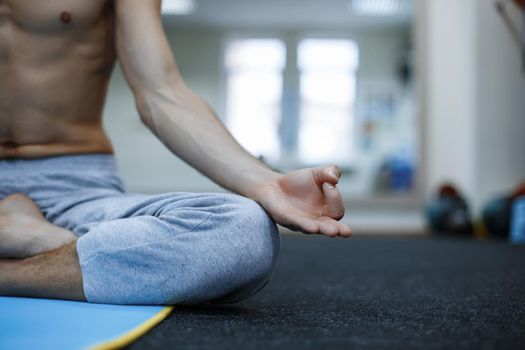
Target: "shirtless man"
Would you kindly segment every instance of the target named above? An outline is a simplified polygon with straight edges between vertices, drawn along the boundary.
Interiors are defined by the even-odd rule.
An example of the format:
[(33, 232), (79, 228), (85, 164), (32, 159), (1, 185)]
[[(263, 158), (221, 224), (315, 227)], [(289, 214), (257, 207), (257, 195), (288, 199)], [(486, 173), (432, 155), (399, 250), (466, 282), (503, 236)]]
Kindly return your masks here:
[[(180, 74), (162, 28), (160, 13), (160, 0), (0, 0), (0, 295), (56, 298), (105, 303), (140, 304), (189, 304), (210, 301), (237, 301), (255, 293), (268, 282), (277, 255), (279, 239), (274, 221), (294, 230), (331, 236), (350, 236), (350, 228), (338, 222), (345, 212), (337, 186), (340, 174), (336, 166), (300, 170), (284, 175), (270, 170), (243, 150), (227, 131), (206, 103), (188, 89)], [(176, 155), (225, 188), (238, 194), (202, 194), (174, 193), (152, 196), (125, 193), (116, 171), (111, 145), (101, 126), (101, 115), (109, 79), (117, 57), (122, 65), (143, 123)]]

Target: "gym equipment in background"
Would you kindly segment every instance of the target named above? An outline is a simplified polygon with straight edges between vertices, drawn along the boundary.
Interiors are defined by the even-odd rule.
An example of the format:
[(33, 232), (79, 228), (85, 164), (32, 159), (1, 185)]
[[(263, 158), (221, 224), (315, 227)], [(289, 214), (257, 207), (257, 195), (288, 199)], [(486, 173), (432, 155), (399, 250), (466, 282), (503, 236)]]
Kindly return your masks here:
[(375, 175), (373, 187), (377, 194), (382, 194), (407, 193), (414, 189), (416, 172), (416, 166), (412, 157), (408, 151), (398, 151), (386, 157), (380, 165)]
[(525, 196), (525, 183), (523, 183), (514, 190), (511, 194), (498, 197), (488, 203), (483, 209), (482, 216), (484, 224), (490, 234), (495, 237), (508, 238), (510, 233), (512, 216), (513, 206), (516, 200), (520, 197)]
[(456, 187), (453, 184), (447, 183), (440, 187), (436, 195), (429, 203), (426, 210), (427, 218), (430, 227), (433, 232), (438, 233), (463, 234), (468, 235), (473, 233), (473, 228), (471, 216), (467, 202)]
[(511, 230), (511, 242), (514, 244), (525, 244), (525, 196), (519, 198), (515, 200), (513, 208)]

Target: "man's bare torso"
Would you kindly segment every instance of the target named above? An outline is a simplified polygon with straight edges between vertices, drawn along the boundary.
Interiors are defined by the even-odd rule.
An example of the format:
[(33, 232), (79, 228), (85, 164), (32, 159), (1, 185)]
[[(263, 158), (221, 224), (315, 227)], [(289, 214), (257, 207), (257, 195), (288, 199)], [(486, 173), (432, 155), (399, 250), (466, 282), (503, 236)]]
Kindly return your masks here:
[(101, 127), (101, 116), (108, 83), (115, 60), (114, 27), (114, 15), (111, 0), (57, 0), (53, 1), (31, 0), (0, 0), (0, 158), (28, 157), (27, 158), (76, 153), (111, 152), (111, 146)]

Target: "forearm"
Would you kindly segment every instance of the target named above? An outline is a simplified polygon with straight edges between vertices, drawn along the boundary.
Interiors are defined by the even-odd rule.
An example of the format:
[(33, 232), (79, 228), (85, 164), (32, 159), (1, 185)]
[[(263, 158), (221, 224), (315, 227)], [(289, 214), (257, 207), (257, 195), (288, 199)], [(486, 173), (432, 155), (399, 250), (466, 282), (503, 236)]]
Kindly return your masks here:
[(206, 102), (189, 90), (182, 81), (176, 81), (156, 90), (142, 93), (138, 100), (138, 106), (143, 121), (173, 153), (226, 189), (254, 199), (254, 190), (263, 183), (274, 179), (280, 175), (270, 169), (243, 149), (227, 130)]

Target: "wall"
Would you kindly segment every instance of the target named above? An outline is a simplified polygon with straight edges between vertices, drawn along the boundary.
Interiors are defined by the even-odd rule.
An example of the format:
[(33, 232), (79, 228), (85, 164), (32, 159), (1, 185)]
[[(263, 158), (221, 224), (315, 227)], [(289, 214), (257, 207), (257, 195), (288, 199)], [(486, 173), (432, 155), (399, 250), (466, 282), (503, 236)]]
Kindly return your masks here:
[[(477, 86), (478, 130), (476, 143), (477, 151), (477, 160), (476, 173), (478, 177), (476, 185), (475, 204), (478, 207), (494, 196), (510, 190), (520, 181), (525, 181), (525, 69), (522, 65), (520, 47), (513, 39), (503, 20), (494, 8), (493, 1), (487, 0), (481, 0), (477, 2), (477, 19), (476, 30), (478, 36), (476, 53), (478, 82)], [(508, 12), (525, 41), (524, 19), (515, 7), (508, 4)]]
[(427, 2), (426, 15), (426, 52), (425, 72), (427, 80), (427, 104), (426, 145), (427, 175), (426, 182), (430, 192), (444, 181), (453, 181), (469, 195), (474, 192), (475, 152), (474, 130), (476, 121), (475, 98), (476, 82), (474, 62), (475, 62), (475, 34), (473, 30), (475, 26), (475, 0), (432, 0)]

